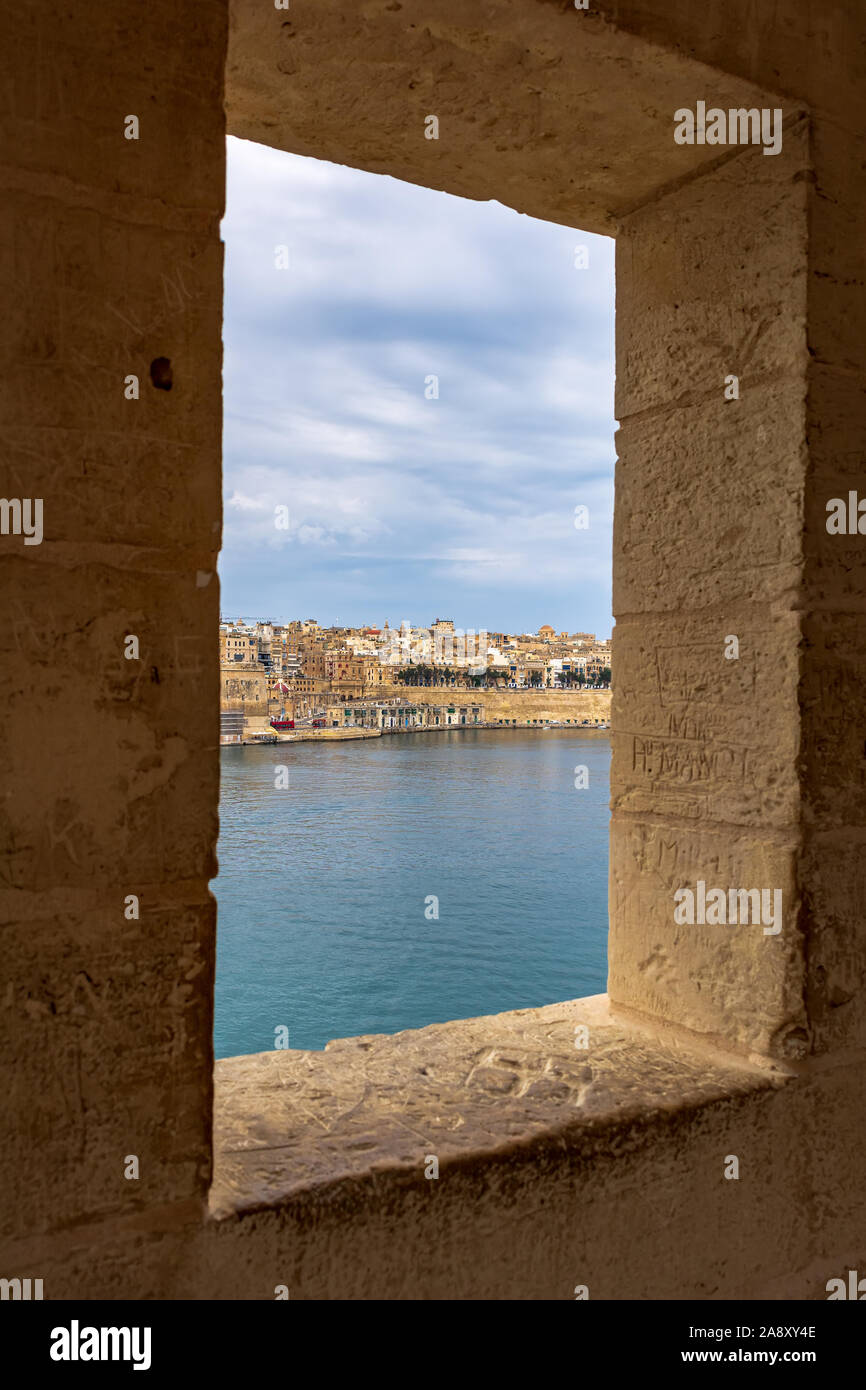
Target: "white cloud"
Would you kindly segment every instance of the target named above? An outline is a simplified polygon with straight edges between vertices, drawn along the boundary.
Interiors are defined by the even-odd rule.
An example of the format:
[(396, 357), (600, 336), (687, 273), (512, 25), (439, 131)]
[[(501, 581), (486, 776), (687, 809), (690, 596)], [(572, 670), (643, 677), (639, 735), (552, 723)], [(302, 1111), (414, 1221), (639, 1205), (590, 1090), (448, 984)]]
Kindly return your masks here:
[[(226, 217), (225, 418), (226, 531), (221, 570), (225, 608), (283, 616), (314, 611), (321, 621), (384, 619), (388, 610), (423, 622), (428, 608), (451, 612), (460, 626), (529, 628), (548, 614), (556, 627), (609, 629), (613, 434), (613, 261), (611, 241), (528, 219), (495, 203), (475, 203), (378, 176), (229, 140), (228, 212)], [(575, 533), (572, 514), (578, 501), (591, 507), (590, 531)], [(291, 247), (291, 269), (275, 270), (272, 247), (283, 241)], [(574, 270), (572, 250), (578, 241), (590, 247), (590, 270)], [(274, 506), (289, 506), (289, 531), (273, 527)], [(439, 400), (424, 399), (424, 379), (439, 376)]]

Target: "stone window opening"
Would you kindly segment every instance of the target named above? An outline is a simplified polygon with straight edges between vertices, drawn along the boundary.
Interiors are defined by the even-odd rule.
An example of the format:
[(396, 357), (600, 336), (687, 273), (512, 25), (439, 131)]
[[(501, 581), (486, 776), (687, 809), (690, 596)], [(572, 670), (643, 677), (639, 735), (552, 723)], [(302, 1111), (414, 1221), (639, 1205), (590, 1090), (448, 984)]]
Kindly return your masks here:
[[(585, 12), (558, 0), (431, 0), (419, 17), (404, 4), (273, 6), (253, 0), (189, 7), (159, 1), (125, 11), (122, 36), (110, 6), (90, 6), (85, 44), (75, 6), (23, 14), (7, 108), (10, 179), (3, 202), (10, 466), (45, 503), (43, 544), (3, 535), (9, 681), (4, 754), (4, 1054), (10, 1065), (4, 1145), (3, 1276), (40, 1279), (45, 1298), (350, 1299), (592, 1299), (826, 1299), (829, 1281), (866, 1266), (862, 1151), (864, 1004), (862, 697), (864, 564), (858, 536), (828, 533), (826, 503), (862, 486), (864, 257), (862, 32), (857, 7), (599, 0)], [(284, 1052), (212, 1061), (217, 815), (222, 247), (225, 128), (238, 135), (617, 237), (617, 469), (614, 532), (614, 681), (609, 992), (371, 1042), (341, 1039), (309, 1068)], [(782, 933), (673, 922), (674, 892), (698, 884), (782, 890)], [(780, 150), (675, 140), (675, 112), (780, 110)], [(159, 357), (171, 363), (171, 391), (149, 377)], [(122, 654), (129, 634), (140, 643), (140, 665)]]

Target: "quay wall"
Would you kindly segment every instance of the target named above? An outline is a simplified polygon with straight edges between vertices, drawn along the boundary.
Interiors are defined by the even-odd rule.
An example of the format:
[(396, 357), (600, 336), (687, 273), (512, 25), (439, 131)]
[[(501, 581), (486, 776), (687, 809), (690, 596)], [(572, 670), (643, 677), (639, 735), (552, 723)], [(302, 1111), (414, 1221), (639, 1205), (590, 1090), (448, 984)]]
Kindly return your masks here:
[(472, 688), (414, 687), (395, 683), (376, 687), (373, 693), (356, 698), (382, 700), (404, 697), (419, 704), (456, 705), (474, 703), (483, 704), (485, 721), (494, 722), (500, 719), (524, 721), (528, 719), (557, 720), (610, 719), (611, 690), (592, 691), (508, 689), (502, 690), (477, 690)]

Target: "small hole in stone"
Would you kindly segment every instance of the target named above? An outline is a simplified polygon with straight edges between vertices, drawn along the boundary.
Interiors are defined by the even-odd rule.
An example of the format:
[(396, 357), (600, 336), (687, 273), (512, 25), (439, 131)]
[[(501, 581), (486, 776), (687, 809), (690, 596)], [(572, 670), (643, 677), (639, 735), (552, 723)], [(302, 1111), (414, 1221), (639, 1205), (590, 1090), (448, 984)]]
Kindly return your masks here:
[(154, 388), (162, 390), (171, 390), (173, 382), (172, 368), (170, 360), (165, 357), (158, 357), (150, 363), (150, 377)]
[(783, 1056), (801, 1061), (809, 1052), (809, 1035), (803, 1027), (793, 1027), (786, 1032), (783, 1037), (781, 1051)]

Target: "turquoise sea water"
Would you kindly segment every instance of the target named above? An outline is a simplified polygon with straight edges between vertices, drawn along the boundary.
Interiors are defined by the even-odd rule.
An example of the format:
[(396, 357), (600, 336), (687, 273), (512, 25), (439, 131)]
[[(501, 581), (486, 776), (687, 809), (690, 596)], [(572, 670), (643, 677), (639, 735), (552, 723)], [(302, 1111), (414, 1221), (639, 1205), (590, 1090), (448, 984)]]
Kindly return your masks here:
[[(606, 987), (609, 751), (607, 736), (566, 731), (457, 730), (337, 743), (305, 743), (223, 748), (219, 858), (215, 1050), (218, 1057), (273, 1049), (277, 1027), (288, 1028), (291, 1048), (321, 1048), (330, 1038), (424, 1026), (428, 1023), (542, 1004), (603, 991)], [(589, 769), (589, 788), (574, 789), (576, 765)], [(276, 765), (289, 768), (289, 788), (275, 788)]]

